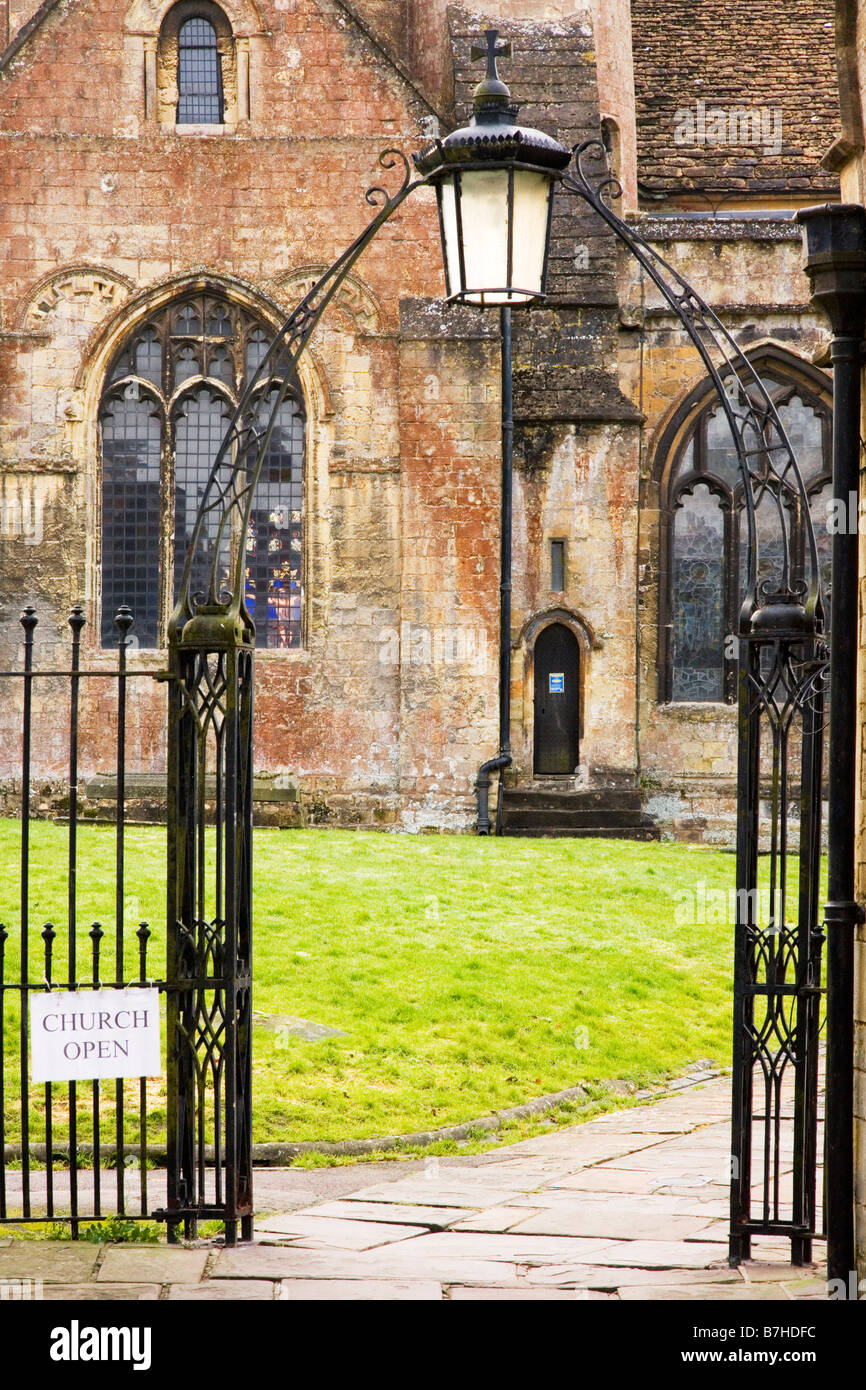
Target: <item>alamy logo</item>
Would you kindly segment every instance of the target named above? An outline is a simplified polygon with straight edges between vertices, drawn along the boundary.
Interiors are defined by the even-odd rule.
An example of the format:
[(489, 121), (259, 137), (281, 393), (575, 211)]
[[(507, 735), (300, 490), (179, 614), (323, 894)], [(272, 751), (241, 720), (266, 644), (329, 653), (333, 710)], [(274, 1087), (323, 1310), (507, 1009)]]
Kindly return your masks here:
[(80, 1326), (79, 1320), (73, 1319), (68, 1327), (55, 1327), (51, 1333), (50, 1358), (55, 1361), (120, 1361), (133, 1362), (133, 1370), (149, 1370), (151, 1365), (151, 1329), (138, 1327), (106, 1327)]
[(705, 100), (698, 100), (693, 108), (680, 108), (675, 113), (674, 143), (679, 146), (758, 146), (765, 156), (782, 154), (782, 110), (778, 107), (736, 106), (709, 106)]

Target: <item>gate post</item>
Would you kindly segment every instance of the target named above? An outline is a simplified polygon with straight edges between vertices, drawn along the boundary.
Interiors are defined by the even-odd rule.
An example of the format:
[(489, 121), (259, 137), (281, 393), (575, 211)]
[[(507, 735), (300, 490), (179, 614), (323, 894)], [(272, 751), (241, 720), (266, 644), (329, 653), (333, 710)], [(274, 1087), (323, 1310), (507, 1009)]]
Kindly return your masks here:
[(157, 1215), (168, 1222), (168, 1241), (176, 1241), (181, 1221), (186, 1236), (195, 1236), (199, 1218), (224, 1219), (226, 1245), (236, 1244), (239, 1220), (242, 1240), (252, 1239), (251, 1020), (252, 715), (254, 650), (248, 624), (222, 611), (203, 611), (180, 631), (173, 624), (170, 636), (168, 747), (168, 912), (167, 933), (168, 1207)]
[[(854, 972), (856, 927), (864, 921), (863, 907), (855, 900), (856, 786), (858, 746), (858, 713), (857, 706), (859, 525), (836, 528), (832, 555), (829, 780), (827, 943), (826, 1180), (828, 1279), (847, 1291), (855, 1263), (854, 1218)], [(859, 522), (859, 491), (862, 359), (866, 316), (866, 212), (859, 204), (839, 204), (803, 209), (796, 215), (805, 228), (806, 270), (810, 280), (813, 302), (829, 316), (832, 330), (831, 356), (834, 382), (833, 494)]]

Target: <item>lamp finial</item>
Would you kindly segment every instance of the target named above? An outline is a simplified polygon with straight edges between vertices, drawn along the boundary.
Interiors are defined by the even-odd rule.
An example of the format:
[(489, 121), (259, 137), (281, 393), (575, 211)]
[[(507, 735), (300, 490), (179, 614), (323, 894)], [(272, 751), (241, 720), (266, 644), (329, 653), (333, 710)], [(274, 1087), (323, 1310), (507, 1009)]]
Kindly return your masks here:
[(486, 29), (485, 34), (485, 45), (472, 45), (471, 56), (473, 62), (485, 59), (487, 65), (485, 77), (474, 92), (474, 103), (477, 111), (480, 107), (494, 105), (504, 107), (510, 102), (510, 93), (508, 87), (499, 77), (497, 63), (498, 57), (510, 57), (512, 51), (510, 42), (498, 42), (500, 32), (496, 29)]

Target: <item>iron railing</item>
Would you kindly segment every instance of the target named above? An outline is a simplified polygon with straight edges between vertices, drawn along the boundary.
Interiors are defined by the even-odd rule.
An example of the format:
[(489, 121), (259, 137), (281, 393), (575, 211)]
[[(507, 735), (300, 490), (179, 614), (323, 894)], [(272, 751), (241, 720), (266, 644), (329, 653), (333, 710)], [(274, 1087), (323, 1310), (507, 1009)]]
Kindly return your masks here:
[[(31, 606), (22, 613), (23, 653), (21, 669), (0, 671), (0, 690), (7, 730), (20, 711), (18, 874), (6, 877), (0, 937), (0, 1221), (11, 1223), (44, 1220), (68, 1223), (75, 1238), (82, 1222), (113, 1216), (135, 1219), (149, 1218), (148, 1149), (150, 1100), (145, 1079), (34, 1084), (30, 1078), (29, 1004), (35, 992), (121, 988), (144, 984), (166, 987), (149, 975), (148, 952), (152, 931), (148, 921), (130, 920), (127, 888), (125, 787), (129, 688), (132, 681), (152, 682), (156, 672), (128, 668), (132, 614), (122, 607), (115, 619), (119, 642), (114, 664), (87, 668), (82, 665), (83, 608), (76, 606), (70, 615), (69, 665), (62, 667), (37, 663), (38, 616)], [(81, 827), (82, 735), (102, 745), (102, 763), (110, 727), (107, 704), (113, 709), (113, 766), (117, 781), (113, 873), (98, 886), (106, 912), (87, 926), (80, 909), (82, 860)], [(64, 870), (52, 843), (48, 865), (42, 865), (33, 839), (35, 786), (58, 774), (68, 803)], [(66, 910), (47, 918), (37, 912), (47, 893), (57, 888)], [(65, 768), (57, 766), (57, 728), (64, 725)], [(82, 699), (84, 686), (99, 686), (99, 696)], [(86, 885), (90, 897), (94, 889), (92, 870)]]

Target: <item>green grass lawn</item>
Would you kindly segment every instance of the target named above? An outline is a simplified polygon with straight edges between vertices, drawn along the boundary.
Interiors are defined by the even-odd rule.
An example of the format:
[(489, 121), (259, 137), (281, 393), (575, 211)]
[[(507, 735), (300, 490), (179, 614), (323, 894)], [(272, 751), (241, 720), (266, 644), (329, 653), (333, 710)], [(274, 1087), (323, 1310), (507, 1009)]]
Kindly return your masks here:
[[(414, 837), (362, 832), (257, 830), (255, 837), (254, 1007), (260, 1015), (292, 1015), (344, 1031), (346, 1036), (313, 1041), (254, 1029), (255, 1140), (364, 1138), (449, 1125), (586, 1081), (626, 1079), (644, 1084), (671, 1075), (698, 1058), (730, 1059), (732, 927), (676, 921), (677, 890), (733, 886), (734, 856), (698, 847), (585, 840), (480, 839), (468, 836)], [(126, 911), (127, 963), (137, 962), (134, 928), (145, 918), (154, 928), (149, 973), (163, 973), (165, 830), (147, 827), (128, 831)], [(86, 931), (96, 919), (106, 928), (105, 974), (111, 978), (114, 835), (111, 828), (85, 826), (79, 830), (79, 960), (90, 961)], [(32, 828), (31, 960), (41, 960), (38, 927), (66, 921), (65, 826), (39, 822)], [(18, 822), (0, 821), (0, 919), (11, 928), (5, 978), (14, 979), (14, 943), (18, 920)], [(6, 1009), (7, 1045), (14, 1037), (13, 1002)], [(160, 1108), (159, 1083), (152, 1083), (154, 1106)]]

